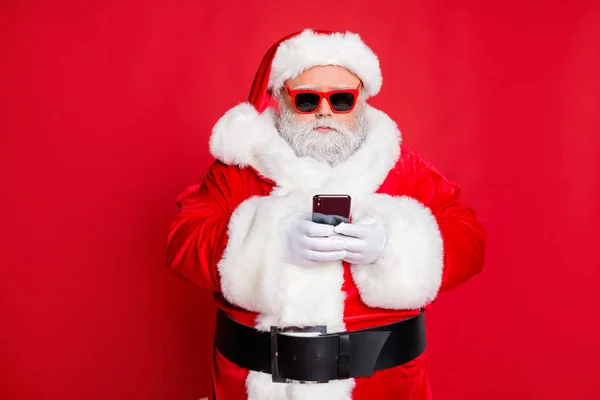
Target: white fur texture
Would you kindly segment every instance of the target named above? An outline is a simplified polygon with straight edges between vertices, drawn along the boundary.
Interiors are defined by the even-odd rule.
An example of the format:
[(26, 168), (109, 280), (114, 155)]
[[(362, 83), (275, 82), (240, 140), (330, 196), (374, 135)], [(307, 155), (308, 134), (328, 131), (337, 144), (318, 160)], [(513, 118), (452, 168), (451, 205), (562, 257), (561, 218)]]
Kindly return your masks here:
[[(340, 261), (330, 262), (311, 267), (302, 267), (282, 261), (287, 218), (310, 203), (310, 196), (282, 196), (253, 197), (243, 202), (235, 211), (230, 220), (229, 229), (229, 240), (222, 259), (218, 265), (221, 278), (222, 293), (228, 301), (249, 310), (259, 312), (256, 329), (265, 330), (274, 327), (326, 325), (328, 332), (345, 331), (344, 316), (343, 268)], [(332, 399), (349, 400), (354, 383), (353, 379), (323, 384), (273, 383), (269, 374), (250, 371), (246, 381), (249, 399), (297, 400), (304, 399)]]
[(311, 204), (311, 198), (304, 195), (253, 197), (243, 202), (235, 211), (230, 220), (228, 233), (229, 239), (223, 256), (218, 266), (223, 294), (228, 301), (246, 309), (260, 313), (257, 329), (268, 330), (271, 325), (280, 327), (291, 326), (327, 325), (331, 332), (344, 330), (343, 311), (344, 296), (342, 291), (343, 277), (343, 269), (340, 262), (331, 262), (312, 267), (304, 267), (284, 262), (283, 254), (286, 225), (289, 218), (297, 212), (306, 209), (306, 204)]
[(435, 218), (429, 209), (416, 200), (406, 196), (395, 197), (382, 194), (374, 194), (367, 197), (358, 209), (353, 210), (357, 216), (370, 215), (383, 223), (387, 234), (387, 244), (382, 254), (373, 264), (361, 266), (352, 266), (351, 271), (363, 301), (370, 306), (391, 309), (419, 309), (434, 300), (441, 284), (443, 268), (443, 241)]
[(335, 381), (331, 381), (325, 384), (300, 384), (272, 383), (270, 375), (257, 372), (251, 371), (246, 382), (248, 396), (248, 400), (350, 400), (355, 383), (354, 379)]
[(243, 103), (228, 111), (215, 125), (210, 140), (210, 151), (213, 156), (226, 164), (242, 167), (251, 165), (262, 175), (278, 183), (275, 193), (280, 194), (295, 191), (308, 191), (325, 190), (343, 192), (355, 197), (372, 193), (377, 190), (400, 156), (401, 135), (394, 121), (381, 111), (367, 105), (366, 114), (369, 135), (359, 150), (343, 162), (333, 167), (327, 164), (308, 157), (302, 158), (297, 157), (291, 147), (279, 134), (274, 123), (275, 111), (270, 108), (260, 115), (249, 103)]
[(244, 167), (251, 165), (255, 157), (255, 149), (268, 138), (278, 134), (275, 128), (272, 111), (259, 114), (253, 106), (249, 103), (245, 102), (238, 105), (227, 111), (217, 122), (214, 126), (209, 141), (209, 149), (212, 154), (226, 164)]
[[(259, 115), (250, 104), (244, 103), (235, 107), (222, 117), (213, 130), (210, 142), (212, 155), (226, 164), (242, 167), (251, 166), (263, 176), (277, 183), (270, 195), (265, 197), (253, 197), (243, 202), (235, 211), (230, 219), (227, 246), (218, 266), (223, 294), (232, 303), (260, 314), (256, 322), (256, 329), (268, 330), (271, 325), (280, 326), (328, 325), (328, 332), (344, 331), (343, 316), (344, 312), (343, 269), (341, 262), (324, 263), (313, 267), (302, 267), (283, 261), (284, 231), (288, 218), (298, 211), (310, 211), (312, 207), (312, 196), (317, 193), (346, 193), (352, 196), (353, 215), (365, 214), (378, 198), (374, 194), (399, 159), (401, 136), (395, 123), (383, 112), (367, 106), (368, 136), (360, 149), (345, 161), (335, 166), (309, 158), (298, 158), (285, 140), (279, 136), (274, 124), (274, 112), (271, 108)], [(385, 223), (392, 216), (401, 216), (399, 227), (387, 224), (389, 241), (399, 242), (398, 255), (389, 245), (382, 260), (401, 261), (401, 275), (394, 275), (390, 264), (383, 263), (365, 267), (380, 271), (363, 278), (361, 297), (372, 295), (366, 282), (371, 279), (406, 277), (414, 284), (418, 270), (424, 265), (419, 257), (408, 258), (403, 254), (407, 244), (415, 245), (410, 229), (403, 231), (399, 228), (417, 220), (429, 223), (421, 209), (413, 216), (413, 207), (396, 200), (390, 211), (380, 198), (371, 211)], [(308, 399), (349, 400), (355, 383), (353, 379), (321, 384), (272, 383), (270, 375), (250, 371), (246, 382), (249, 399), (270, 399), (285, 400)], [(390, 283), (388, 297), (396, 300), (397, 287)], [(405, 292), (399, 299), (408, 299), (409, 293)], [(416, 226), (413, 230), (418, 233), (424, 228)], [(413, 269), (410, 259), (419, 262)], [(431, 239), (426, 234), (420, 238)]]
[(379, 60), (375, 53), (364, 43), (359, 35), (352, 32), (327, 34), (318, 34), (311, 30), (305, 30), (301, 34), (291, 38), (279, 45), (273, 61), (268, 89), (280, 89), (286, 80), (294, 78), (307, 69), (320, 65), (333, 65), (342, 66), (353, 72), (362, 80), (365, 89), (364, 94), (368, 97), (376, 95), (380, 91), (382, 84), (382, 75)]

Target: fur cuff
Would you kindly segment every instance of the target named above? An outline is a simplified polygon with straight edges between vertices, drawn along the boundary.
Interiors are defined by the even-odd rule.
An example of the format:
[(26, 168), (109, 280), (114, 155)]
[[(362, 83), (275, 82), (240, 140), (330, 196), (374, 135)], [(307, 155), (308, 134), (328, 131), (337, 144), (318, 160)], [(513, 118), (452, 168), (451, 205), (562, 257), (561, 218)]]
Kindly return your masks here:
[(385, 226), (387, 237), (387, 244), (379, 258), (371, 265), (352, 266), (352, 275), (363, 300), (368, 306), (392, 309), (420, 309), (435, 299), (441, 284), (443, 265), (443, 241), (435, 218), (429, 209), (416, 200), (407, 196), (397, 197), (375, 193), (364, 200), (361, 204), (368, 205), (363, 209), (354, 210), (353, 218), (369, 215), (379, 220)]

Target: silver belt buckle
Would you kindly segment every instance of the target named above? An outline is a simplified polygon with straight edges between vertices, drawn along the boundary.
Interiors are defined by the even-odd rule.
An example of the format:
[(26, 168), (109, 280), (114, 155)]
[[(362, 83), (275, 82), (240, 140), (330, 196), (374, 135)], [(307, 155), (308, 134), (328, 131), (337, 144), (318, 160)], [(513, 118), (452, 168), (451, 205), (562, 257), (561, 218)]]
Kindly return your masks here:
[[(317, 336), (327, 333), (327, 326), (323, 325), (317, 325), (319, 326), (299, 327), (284, 327), (284, 328), (272, 326), (270, 328), (270, 347), (271, 369), (272, 381), (276, 383), (327, 383), (325, 382), (307, 382), (288, 379), (279, 375), (277, 339), (279, 334), (294, 333), (304, 334), (305, 333), (309, 334), (313, 333), (317, 335), (306, 335), (309, 336)], [(305, 335), (297, 335), (301, 337)]]

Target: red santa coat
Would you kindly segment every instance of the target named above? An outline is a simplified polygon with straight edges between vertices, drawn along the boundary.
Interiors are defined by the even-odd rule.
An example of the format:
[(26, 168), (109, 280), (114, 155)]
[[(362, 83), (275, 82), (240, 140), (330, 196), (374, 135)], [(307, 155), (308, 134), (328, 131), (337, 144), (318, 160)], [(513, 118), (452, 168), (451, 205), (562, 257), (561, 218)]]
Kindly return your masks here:
[[(473, 210), (459, 201), (460, 189), (441, 175), (431, 164), (403, 145), (396, 125), (384, 112), (367, 107), (368, 137), (359, 150), (344, 162), (334, 167), (310, 158), (298, 158), (277, 132), (272, 108), (259, 115), (251, 105), (244, 103), (230, 110), (215, 126), (210, 142), (211, 152), (217, 159), (197, 184), (188, 188), (178, 199), (180, 210), (169, 232), (167, 257), (170, 270), (202, 287), (212, 290), (216, 304), (237, 321), (266, 331), (271, 327), (327, 325), (329, 332), (348, 331), (392, 323), (415, 315), (434, 300), (439, 292), (458, 286), (483, 268), (485, 236)], [(384, 224), (388, 241), (380, 257), (370, 265), (355, 266), (337, 261), (307, 268), (287, 263), (283, 256), (286, 220), (297, 212), (311, 210), (313, 195), (319, 193), (342, 193), (352, 195), (352, 217), (373, 216)], [(270, 375), (244, 369), (227, 360), (215, 350), (213, 362), (213, 398), (221, 399), (407, 399), (422, 400), (431, 398), (427, 374), (427, 352), (407, 364), (374, 373), (371, 377), (334, 381), (323, 384), (302, 384), (272, 383)]]

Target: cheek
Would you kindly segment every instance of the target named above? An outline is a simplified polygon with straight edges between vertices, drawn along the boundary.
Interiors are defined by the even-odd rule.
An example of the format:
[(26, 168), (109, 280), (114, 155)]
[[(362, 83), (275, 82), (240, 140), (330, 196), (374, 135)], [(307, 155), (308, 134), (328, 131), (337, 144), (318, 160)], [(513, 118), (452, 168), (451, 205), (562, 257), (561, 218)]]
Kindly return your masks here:
[(299, 122), (308, 122), (312, 121), (316, 118), (315, 114), (303, 114), (295, 113), (294, 115), (294, 119)]
[(333, 114), (333, 117), (336, 122), (352, 127), (354, 126), (355, 118), (355, 114), (356, 113), (353, 112), (346, 114)]

